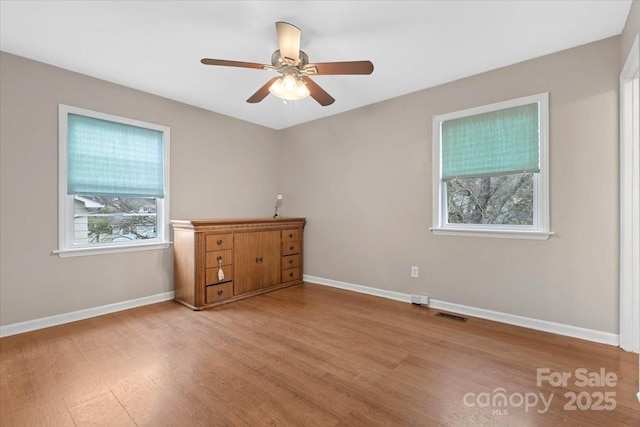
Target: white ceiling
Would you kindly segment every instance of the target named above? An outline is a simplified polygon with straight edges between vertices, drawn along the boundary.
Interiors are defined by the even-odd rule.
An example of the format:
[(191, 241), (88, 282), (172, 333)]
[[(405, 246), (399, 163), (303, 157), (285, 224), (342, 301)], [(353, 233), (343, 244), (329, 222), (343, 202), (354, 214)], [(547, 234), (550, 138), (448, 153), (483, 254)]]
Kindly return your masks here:
[[(579, 1), (297, 1), (12, 1), (0, 0), (0, 50), (148, 92), (275, 129), (280, 129), (367, 105), (486, 71), (620, 34), (629, 11), (632, 0)], [(376, 68), (371, 76), (317, 76), (312, 78), (337, 100), (332, 106), (322, 107), (311, 98), (286, 104), (271, 95), (259, 104), (249, 104), (244, 101), (275, 74), (269, 71), (201, 65), (202, 57), (268, 63), (277, 47), (275, 21), (291, 22), (302, 30), (301, 48), (309, 55), (311, 62), (323, 62), (370, 59)]]

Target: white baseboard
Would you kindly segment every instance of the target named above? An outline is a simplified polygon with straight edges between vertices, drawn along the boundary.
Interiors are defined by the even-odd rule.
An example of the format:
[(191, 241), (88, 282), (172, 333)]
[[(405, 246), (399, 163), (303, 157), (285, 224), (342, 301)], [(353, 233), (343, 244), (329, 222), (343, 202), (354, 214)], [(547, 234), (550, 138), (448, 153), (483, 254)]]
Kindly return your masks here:
[(360, 285), (312, 276), (307, 275), (303, 275), (303, 281), (353, 291), (365, 294), (377, 296), (398, 301), (411, 303), (411, 299), (410, 295), (402, 293), (364, 286)]
[(0, 327), (0, 338), (45, 328), (64, 324), (89, 318), (133, 308), (165, 301), (174, 299), (174, 291), (163, 293), (135, 299), (72, 312), (6, 325)]
[[(442, 301), (431, 298), (429, 307), (452, 312), (527, 328), (585, 340), (619, 347), (619, 335), (585, 328), (526, 317)], [(404, 302), (411, 303), (411, 295), (359, 285), (308, 275), (304, 275), (303, 280), (308, 282), (386, 298)]]
[(441, 310), (450, 311), (471, 316), (527, 328), (556, 334), (615, 346), (619, 346), (619, 335), (575, 326), (526, 317), (505, 313), (457, 304), (431, 299), (430, 307)]
[(640, 390), (637, 394), (637, 397), (640, 402)]
[[(433, 308), (523, 327), (615, 346), (619, 346), (619, 336), (615, 334), (521, 316), (436, 300), (432, 298), (429, 306)], [(23, 322), (0, 326), (0, 338), (72, 322), (128, 309), (174, 299), (174, 291), (106, 305)], [(304, 275), (303, 280), (309, 282), (375, 296), (403, 302), (411, 303), (411, 295), (407, 294), (313, 276)]]

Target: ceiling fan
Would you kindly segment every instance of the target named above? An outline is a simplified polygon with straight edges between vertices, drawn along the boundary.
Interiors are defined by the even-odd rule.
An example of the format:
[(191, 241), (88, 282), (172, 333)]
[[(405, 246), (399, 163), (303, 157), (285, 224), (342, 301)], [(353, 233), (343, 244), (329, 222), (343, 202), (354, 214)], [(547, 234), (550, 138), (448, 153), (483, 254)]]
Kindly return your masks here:
[(204, 58), (200, 62), (206, 65), (228, 66), (276, 71), (282, 76), (273, 77), (247, 100), (248, 103), (257, 103), (263, 100), (269, 93), (286, 100), (297, 100), (310, 96), (323, 106), (328, 106), (336, 100), (311, 79), (309, 75), (368, 75), (372, 73), (374, 68), (372, 62), (367, 60), (363, 61), (330, 62), (320, 63), (309, 63), (309, 57), (305, 52), (300, 50), (300, 42), (301, 30), (292, 24), (284, 22), (276, 22), (276, 29), (278, 37), (279, 49), (272, 54), (271, 65), (266, 65), (257, 63), (218, 59)]

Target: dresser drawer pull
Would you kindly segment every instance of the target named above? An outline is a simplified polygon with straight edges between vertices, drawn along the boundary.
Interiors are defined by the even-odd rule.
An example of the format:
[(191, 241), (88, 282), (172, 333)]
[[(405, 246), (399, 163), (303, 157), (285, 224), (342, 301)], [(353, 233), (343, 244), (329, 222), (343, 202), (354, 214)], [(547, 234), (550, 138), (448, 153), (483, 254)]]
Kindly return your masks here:
[(293, 259), (290, 259), (289, 262), (290, 265), (294, 264), (293, 263)]
[(217, 242), (216, 242), (218, 246), (221, 246), (222, 244), (222, 240), (217, 240)]
[(294, 246), (290, 246), (289, 248), (290, 250), (294, 250)]
[(290, 233), (289, 236), (289, 238), (293, 238), (293, 233)]
[(294, 273), (292, 272), (290, 272), (289, 275), (289, 277), (293, 277)]
[(263, 261), (263, 257), (256, 257), (256, 263), (262, 263)]
[(220, 290), (218, 290), (217, 293), (218, 296), (222, 295), (224, 292), (222, 289)]
[(216, 259), (217, 261), (221, 261), (222, 260), (222, 256), (220, 255), (218, 255)]

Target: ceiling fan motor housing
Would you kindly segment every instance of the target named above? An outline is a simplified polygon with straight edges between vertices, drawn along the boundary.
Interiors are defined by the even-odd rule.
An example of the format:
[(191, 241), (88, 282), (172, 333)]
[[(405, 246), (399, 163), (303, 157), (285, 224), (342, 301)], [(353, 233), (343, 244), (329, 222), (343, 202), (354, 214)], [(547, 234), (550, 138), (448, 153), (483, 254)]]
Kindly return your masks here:
[(309, 59), (307, 54), (301, 50), (299, 52), (299, 60), (297, 64), (295, 64), (295, 60), (291, 58), (282, 57), (279, 49), (272, 54), (271, 61), (272, 65), (279, 71), (283, 71), (283, 69), (290, 67), (297, 68), (301, 70), (309, 63)]

